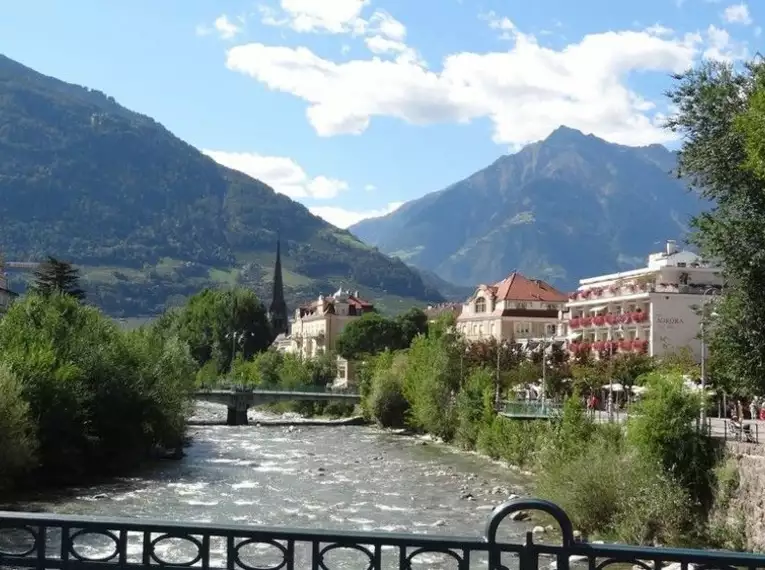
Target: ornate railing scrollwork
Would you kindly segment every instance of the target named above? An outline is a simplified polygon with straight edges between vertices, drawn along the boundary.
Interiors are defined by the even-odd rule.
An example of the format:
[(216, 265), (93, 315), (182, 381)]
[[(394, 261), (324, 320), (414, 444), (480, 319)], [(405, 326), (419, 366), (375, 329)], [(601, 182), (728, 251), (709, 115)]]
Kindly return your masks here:
[[(558, 570), (604, 570), (615, 565), (628, 565), (643, 570), (657, 570), (676, 562), (679, 570), (708, 570), (765, 569), (765, 555), (730, 552), (675, 549), (587, 543), (576, 539), (572, 521), (560, 507), (547, 501), (532, 499), (518, 499), (497, 506), (488, 517), (483, 537), (457, 537), (429, 535), (331, 531), (206, 524), (193, 524), (122, 519), (63, 516), (32, 513), (0, 512), (0, 568), (15, 568), (83, 570), (143, 570), (153, 568), (178, 569), (192, 567), (208, 570), (297, 570), (303, 568), (318, 570), (364, 570), (438, 568), (504, 570), (541, 570), (554, 567)], [(548, 540), (536, 543), (531, 528), (540, 522), (528, 517), (530, 512), (540, 512), (558, 533), (547, 535)], [(512, 530), (510, 540), (500, 539), (500, 527)]]

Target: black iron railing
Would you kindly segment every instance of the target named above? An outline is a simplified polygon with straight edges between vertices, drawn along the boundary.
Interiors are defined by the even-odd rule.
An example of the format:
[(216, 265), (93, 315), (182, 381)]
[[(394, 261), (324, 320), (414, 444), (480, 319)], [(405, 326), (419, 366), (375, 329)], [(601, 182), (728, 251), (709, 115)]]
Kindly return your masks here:
[[(646, 570), (658, 570), (667, 564), (678, 563), (680, 570), (716, 568), (723, 570), (765, 568), (765, 556), (742, 553), (594, 544), (576, 541), (571, 522), (565, 512), (550, 502), (532, 499), (520, 499), (500, 505), (490, 515), (483, 535), (479, 537), (457, 537), (405, 534), (302, 530), (283, 528), (180, 523), (7, 512), (0, 512), (0, 568), (70, 569), (79, 570), (115, 568), (135, 570), (156, 567), (171, 569), (197, 567), (206, 570), (294, 570), (298, 568), (317, 570), (355, 570), (448, 568), (467, 570), (472, 568), (536, 570), (541, 568), (563, 570), (573, 567), (601, 570), (614, 564), (632, 564)], [(527, 532), (524, 540), (501, 539), (500, 527), (512, 514), (520, 511), (543, 511), (556, 523), (559, 531), (551, 543), (536, 543), (532, 532)], [(505, 524), (517, 533), (519, 522)]]

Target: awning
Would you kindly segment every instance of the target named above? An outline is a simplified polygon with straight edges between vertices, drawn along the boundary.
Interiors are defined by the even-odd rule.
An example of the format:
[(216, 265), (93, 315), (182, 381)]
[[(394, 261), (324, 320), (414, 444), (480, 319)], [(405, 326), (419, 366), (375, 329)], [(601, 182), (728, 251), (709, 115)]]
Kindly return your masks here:
[(609, 307), (605, 306), (594, 306), (596, 307), (592, 307), (588, 308), (589, 311), (596, 312), (603, 311), (607, 309)]
[(566, 337), (570, 340), (574, 340), (582, 337), (582, 332), (576, 331), (572, 332)]

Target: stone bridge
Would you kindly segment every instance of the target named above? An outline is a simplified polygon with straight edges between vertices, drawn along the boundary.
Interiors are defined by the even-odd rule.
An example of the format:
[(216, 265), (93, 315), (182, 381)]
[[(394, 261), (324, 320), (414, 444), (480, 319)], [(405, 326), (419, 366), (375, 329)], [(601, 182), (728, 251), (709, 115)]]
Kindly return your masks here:
[(224, 405), (228, 407), (227, 420), (227, 425), (235, 426), (240, 425), (247, 425), (248, 421), (247, 414), (248, 409), (252, 407), (282, 401), (322, 401), (341, 402), (357, 404), (362, 400), (359, 393), (300, 390), (268, 390), (264, 389), (242, 390), (232, 389), (234, 390), (206, 390), (198, 391), (194, 394), (195, 399)]

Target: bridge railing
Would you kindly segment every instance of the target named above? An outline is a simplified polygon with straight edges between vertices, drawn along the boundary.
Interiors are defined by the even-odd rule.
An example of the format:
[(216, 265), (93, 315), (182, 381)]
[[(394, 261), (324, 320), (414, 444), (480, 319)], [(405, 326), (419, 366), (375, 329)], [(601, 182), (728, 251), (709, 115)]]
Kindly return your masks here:
[(559, 404), (548, 402), (543, 403), (539, 402), (513, 401), (511, 400), (502, 402), (501, 411), (509, 416), (530, 417), (553, 417), (559, 415), (562, 411), (562, 406)]
[[(114, 569), (125, 570), (199, 568), (206, 570), (292, 570), (309, 567), (313, 570), (384, 569), (438, 568), (504, 570), (515, 568), (522, 570), (585, 568), (601, 570), (609, 566), (629, 564), (645, 570), (657, 570), (675, 562), (681, 570), (687, 570), (694, 565), (705, 570), (744, 568), (750, 570), (765, 568), (765, 556), (743, 553), (597, 544), (576, 541), (570, 518), (558, 507), (546, 501), (522, 499), (502, 504), (491, 513), (482, 536), (460, 537), (405, 534), (309, 530), (197, 523), (191, 524), (156, 522), (133, 519), (115, 519), (0, 512), (0, 568), (18, 568), (83, 570)], [(520, 523), (507, 520), (514, 512), (534, 510), (546, 513), (558, 526), (557, 539), (537, 544), (531, 532), (518, 534)], [(503, 539), (505, 527), (515, 531), (515, 538)]]
[(352, 387), (348, 388), (333, 388), (330, 386), (324, 386), (310, 385), (285, 387), (275, 386), (258, 386), (246, 385), (234, 382), (222, 382), (211, 387), (201, 387), (197, 392), (231, 391), (238, 392), (285, 392), (308, 393), (325, 393), (350, 394), (354, 395), (358, 394), (358, 390)]

